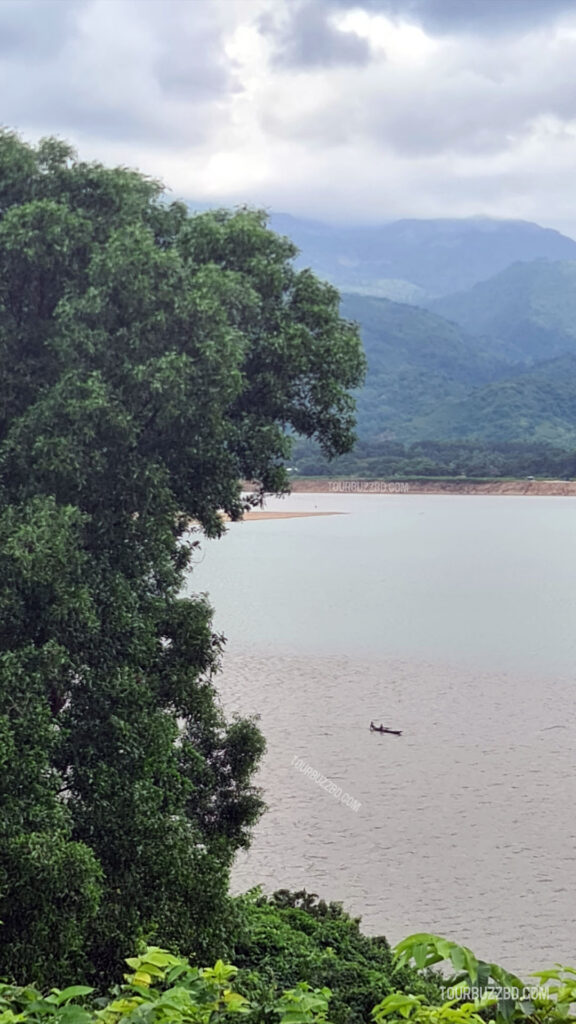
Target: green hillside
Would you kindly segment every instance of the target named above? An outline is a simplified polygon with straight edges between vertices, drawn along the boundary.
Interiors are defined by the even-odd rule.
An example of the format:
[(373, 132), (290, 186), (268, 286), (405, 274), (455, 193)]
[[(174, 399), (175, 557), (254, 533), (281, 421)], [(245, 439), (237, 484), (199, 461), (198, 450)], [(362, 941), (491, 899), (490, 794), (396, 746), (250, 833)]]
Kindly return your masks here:
[(401, 437), (415, 437), (413, 421), (444, 403), (465, 398), (473, 388), (489, 384), (509, 371), (508, 365), (492, 355), (484, 353), (476, 340), (468, 337), (459, 327), (424, 309), (406, 305), (379, 298), (348, 294), (343, 296), (341, 308), (343, 316), (359, 322), (368, 363), (368, 371), (365, 385), (358, 395), (358, 433), (364, 437), (395, 434)]
[[(521, 354), (523, 361), (509, 362), (512, 349), (485, 334), (474, 337), (457, 324), (427, 310), (379, 298), (349, 294), (342, 297), (342, 315), (359, 323), (368, 363), (366, 383), (357, 395), (358, 435), (363, 440), (376, 439), (410, 444), (421, 441), (477, 441), (488, 443), (543, 443), (564, 448), (576, 447), (576, 307), (574, 311), (574, 335), (567, 333), (570, 325), (568, 311), (574, 296), (566, 284), (576, 272), (576, 263), (565, 263), (534, 268), (540, 272), (531, 278), (566, 282), (555, 304), (556, 323), (565, 318), (567, 340), (561, 356), (530, 364), (526, 336)], [(522, 265), (514, 266), (511, 274), (501, 274), (492, 283), (503, 278), (527, 279)], [(550, 330), (558, 347), (562, 346), (561, 333)], [(547, 329), (543, 313), (540, 325), (542, 336)], [(551, 266), (556, 270), (553, 277), (546, 272)], [(521, 305), (516, 306), (515, 317), (519, 317)], [(537, 307), (534, 301), (531, 307), (533, 317)], [(512, 317), (512, 302), (507, 305)]]
[(500, 273), (464, 292), (441, 298), (427, 304), (430, 309), (456, 323), (466, 331), (483, 336), (483, 349), (510, 359), (522, 361), (537, 361), (576, 351), (576, 261), (549, 262), (538, 260), (532, 262), (516, 263)]
[(475, 389), (467, 398), (446, 403), (432, 412), (415, 418), (411, 426), (420, 439), (462, 440), (544, 442), (564, 447), (576, 447), (576, 354), (568, 354), (553, 360), (540, 364), (513, 378), (497, 381), (488, 386)]

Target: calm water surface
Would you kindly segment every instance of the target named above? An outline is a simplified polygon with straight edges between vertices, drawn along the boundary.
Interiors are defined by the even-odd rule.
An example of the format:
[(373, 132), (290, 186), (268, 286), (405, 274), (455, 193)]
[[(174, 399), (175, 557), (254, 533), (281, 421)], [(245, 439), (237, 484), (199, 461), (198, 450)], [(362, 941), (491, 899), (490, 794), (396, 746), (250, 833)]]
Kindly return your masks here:
[[(237, 859), (235, 886), (303, 887), (343, 903), (362, 918), (367, 931), (385, 933), (393, 941), (414, 930), (439, 931), (471, 946), (480, 954), (520, 971), (576, 958), (576, 734), (573, 706), (576, 645), (576, 498), (302, 494), (268, 502), (268, 508), (337, 510), (345, 514), (330, 517), (252, 522), (234, 525), (222, 541), (206, 543), (190, 580), (190, 592), (208, 591), (217, 610), (216, 625), (230, 640), (220, 688), (227, 709), (259, 714), (269, 748), (259, 776), (270, 809), (257, 828), (251, 851)], [(362, 804), (356, 812), (322, 790), (293, 765), (298, 756)], [(404, 730), (402, 738), (369, 734), (371, 718)]]

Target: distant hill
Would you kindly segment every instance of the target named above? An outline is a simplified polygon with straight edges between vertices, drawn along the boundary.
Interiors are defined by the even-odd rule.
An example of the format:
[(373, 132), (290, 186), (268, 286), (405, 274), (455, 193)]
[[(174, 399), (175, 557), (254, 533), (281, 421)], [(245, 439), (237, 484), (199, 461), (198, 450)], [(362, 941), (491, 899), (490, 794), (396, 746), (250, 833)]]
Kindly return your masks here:
[(342, 290), (375, 294), (397, 300), (414, 302), (427, 296), (439, 296), (469, 289), (475, 284), (498, 273), (517, 261), (548, 260), (576, 260), (576, 241), (554, 230), (544, 228), (530, 222), (484, 218), (424, 220), (406, 219), (376, 226), (337, 226), (275, 213), (270, 218), (271, 227), (278, 232), (289, 236), (301, 250), (300, 265), (307, 265)]
[(510, 365), (491, 354), (484, 353), (476, 339), (467, 336), (458, 326), (427, 310), (374, 297), (344, 294), (341, 303), (342, 315), (359, 323), (368, 363), (367, 380), (357, 397), (358, 433), (364, 437), (390, 434), (402, 438), (417, 437), (411, 423), (443, 403), (467, 397), (473, 388), (483, 386), (511, 372)]
[(437, 299), (427, 305), (436, 312), (459, 324), (464, 330), (485, 336), (484, 347), (496, 354), (521, 361), (535, 361), (561, 355), (566, 352), (576, 352), (576, 261), (550, 262), (540, 260), (532, 262), (519, 262), (467, 291)]
[(427, 310), (378, 298), (347, 294), (342, 296), (341, 311), (344, 316), (359, 323), (368, 363), (366, 383), (357, 396), (358, 433), (361, 438), (386, 439), (407, 443), (425, 440), (478, 440), (486, 442), (543, 442), (563, 447), (576, 446), (576, 343), (573, 352), (527, 367), (525, 363), (511, 362), (501, 356), (490, 339), (469, 335), (461, 327)]
[(421, 439), (500, 441), (544, 442), (567, 448), (576, 447), (576, 354), (569, 354), (547, 362), (541, 363), (512, 379), (502, 380), (472, 391), (466, 399), (450, 400), (430, 413), (417, 417), (411, 425), (411, 430)]

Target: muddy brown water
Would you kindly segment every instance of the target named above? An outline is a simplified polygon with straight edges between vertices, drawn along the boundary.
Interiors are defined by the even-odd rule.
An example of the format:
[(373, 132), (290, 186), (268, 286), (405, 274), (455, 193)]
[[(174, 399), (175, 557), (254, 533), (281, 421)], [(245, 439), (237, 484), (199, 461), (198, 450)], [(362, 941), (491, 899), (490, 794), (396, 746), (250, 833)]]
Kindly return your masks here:
[[(207, 543), (190, 579), (190, 591), (209, 591), (216, 610), (216, 624), (230, 639), (219, 691), (228, 710), (259, 714), (269, 748), (258, 777), (269, 808), (256, 830), (251, 850), (237, 858), (234, 887), (303, 888), (345, 903), (371, 933), (385, 933), (393, 942), (413, 931), (436, 931), (471, 946), (481, 956), (523, 973), (559, 961), (576, 963), (576, 737), (574, 699), (576, 640), (576, 499), (546, 497), (298, 494), (269, 507), (345, 512), (341, 516), (248, 522), (234, 525), (222, 541)], [(370, 720), (403, 730), (402, 737), (369, 733)]]

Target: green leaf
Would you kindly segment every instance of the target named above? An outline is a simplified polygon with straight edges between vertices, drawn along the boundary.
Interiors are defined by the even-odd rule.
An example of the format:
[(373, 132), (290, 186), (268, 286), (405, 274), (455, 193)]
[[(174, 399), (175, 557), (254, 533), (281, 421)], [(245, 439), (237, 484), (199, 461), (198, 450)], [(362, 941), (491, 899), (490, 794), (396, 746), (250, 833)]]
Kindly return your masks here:
[(69, 1000), (78, 998), (92, 994), (94, 991), (93, 987), (83, 985), (73, 985), (57, 992), (58, 996), (58, 1005), (61, 1005)]

